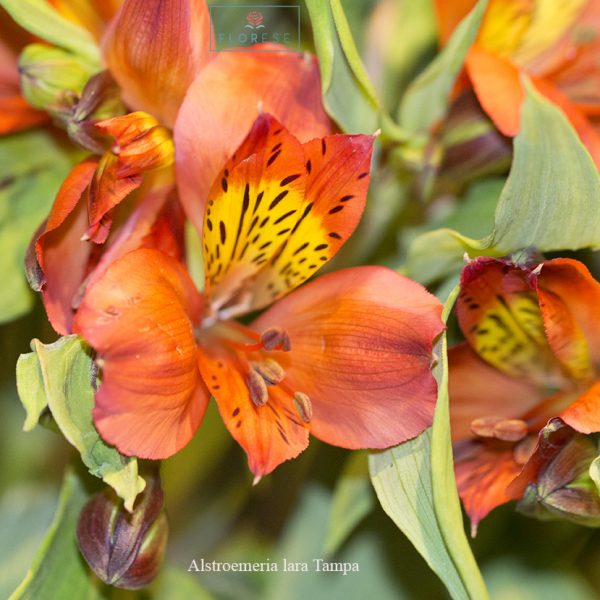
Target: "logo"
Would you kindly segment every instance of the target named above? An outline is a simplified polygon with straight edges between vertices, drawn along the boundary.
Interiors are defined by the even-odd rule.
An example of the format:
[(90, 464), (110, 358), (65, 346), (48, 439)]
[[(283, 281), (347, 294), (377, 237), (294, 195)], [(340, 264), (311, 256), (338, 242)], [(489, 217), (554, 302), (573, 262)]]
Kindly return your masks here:
[(246, 15), (247, 25), (244, 27), (254, 29), (265, 28), (265, 25), (262, 24), (264, 17), (262, 13), (258, 11), (251, 11)]
[(300, 52), (300, 6), (296, 5), (281, 6), (277, 5), (212, 5), (210, 9), (211, 26), (210, 50), (214, 52), (229, 51), (262, 52), (285, 51)]

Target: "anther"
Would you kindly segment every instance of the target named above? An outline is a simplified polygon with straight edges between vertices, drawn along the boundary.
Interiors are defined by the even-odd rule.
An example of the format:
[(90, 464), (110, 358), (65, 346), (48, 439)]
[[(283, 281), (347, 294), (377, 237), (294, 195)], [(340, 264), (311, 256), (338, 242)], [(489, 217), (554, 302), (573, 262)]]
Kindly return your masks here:
[(262, 407), (268, 402), (268, 392), (266, 383), (262, 376), (259, 373), (252, 369), (249, 373), (246, 379), (247, 386), (249, 391), (251, 400), (256, 407)]
[(268, 385), (276, 385), (284, 379), (285, 375), (284, 369), (274, 359), (267, 358), (264, 362), (256, 363), (251, 363), (252, 368), (261, 376)]
[(262, 332), (261, 337), (261, 342), (265, 350), (269, 351), (274, 350), (281, 346), (282, 351), (289, 351), (291, 348), (291, 343), (288, 334), (282, 329), (278, 327), (271, 327)]
[(522, 440), (528, 434), (528, 427), (525, 421), (518, 419), (510, 419), (501, 421), (494, 426), (494, 436), (502, 441), (515, 442)]
[(494, 429), (497, 423), (501, 422), (504, 419), (501, 417), (482, 417), (484, 418), (479, 418), (472, 421), (470, 427), (472, 433), (480, 437), (491, 438), (495, 437)]
[(294, 405), (299, 415), (303, 422), (308, 423), (312, 420), (313, 413), (312, 410), (312, 404), (308, 395), (302, 392), (295, 392), (293, 396)]

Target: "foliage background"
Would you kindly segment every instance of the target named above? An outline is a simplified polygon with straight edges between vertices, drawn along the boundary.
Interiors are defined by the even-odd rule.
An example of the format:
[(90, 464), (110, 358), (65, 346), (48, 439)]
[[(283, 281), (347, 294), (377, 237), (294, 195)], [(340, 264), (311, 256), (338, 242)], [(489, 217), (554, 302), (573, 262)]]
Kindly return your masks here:
[[(232, 442), (213, 405), (191, 444), (164, 464), (162, 473), (171, 528), (166, 570), (148, 592), (130, 593), (95, 586), (98, 597), (123, 598), (195, 598), (258, 599), (301, 598), (358, 600), (367, 597), (382, 599), (434, 599), (447, 597), (447, 592), (409, 542), (379, 507), (368, 481), (365, 455), (356, 455), (314, 441), (298, 459), (283, 465), (254, 488), (241, 450)], [(24, 414), (16, 393), (14, 369), (19, 354), (29, 351), (29, 341), (35, 337), (48, 344), (57, 338), (49, 327), (37, 297), (31, 313), (1, 327), (0, 408), (0, 598), (8, 597), (24, 576), (54, 516), (64, 469), (77, 455), (59, 435), (40, 427), (29, 433), (21, 432)], [(472, 547), (493, 599), (589, 600), (600, 597), (600, 532), (561, 522), (540, 522), (518, 515), (510, 504), (494, 511), (483, 523)], [(471, 183), (462, 204), (424, 204), (408, 181), (409, 173), (390, 169), (395, 157), (386, 156), (388, 166), (374, 176), (367, 215), (355, 237), (331, 268), (372, 261), (399, 267), (405, 259), (409, 240), (422, 231), (446, 225), (477, 239), (490, 232), (499, 188), (498, 179)], [(373, 67), (373, 42), (368, 26), (375, 0), (345, 1), (344, 6), (351, 30), (384, 107), (394, 116), (405, 87), (436, 54), (435, 31), (429, 1), (405, 0), (406, 37), (384, 49), (386, 64)], [(192, 559), (227, 561), (306, 561), (327, 556), (338, 562), (359, 562), (359, 574), (294, 573), (185, 573)], [(348, 107), (351, 124), (367, 125), (371, 119), (368, 103), (357, 102)], [(314, 49), (306, 5), (302, 5), (302, 45)], [(599, 258), (591, 252), (581, 252), (576, 255), (600, 275)], [(35, 224), (24, 218), (14, 222), (27, 238)], [(325, 96), (334, 109), (340, 97)], [(4, 253), (0, 261), (12, 260)], [(44, 597), (53, 598), (51, 589)]]

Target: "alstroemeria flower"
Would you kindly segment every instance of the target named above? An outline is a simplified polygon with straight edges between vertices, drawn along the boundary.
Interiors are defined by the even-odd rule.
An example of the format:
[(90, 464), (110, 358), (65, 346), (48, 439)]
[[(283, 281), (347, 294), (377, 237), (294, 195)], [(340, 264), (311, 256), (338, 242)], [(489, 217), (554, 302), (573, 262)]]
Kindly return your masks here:
[[(188, 216), (201, 228), (201, 217), (209, 186), (223, 164), (240, 143), (256, 115), (258, 103), (276, 116), (302, 141), (329, 133), (331, 124), (322, 107), (318, 69), (315, 57), (287, 52), (279, 52), (276, 46), (269, 47), (269, 52), (238, 54), (233, 61), (228, 53), (221, 53), (207, 64), (209, 40), (208, 15), (205, 3), (199, 0), (126, 0), (105, 35), (104, 55), (111, 72), (97, 75), (98, 85), (88, 84), (91, 98), (81, 98), (74, 137), (95, 153), (103, 153), (101, 133), (110, 145), (99, 158), (89, 158), (73, 170), (57, 197), (50, 222), (54, 233), (36, 244), (37, 261), (30, 261), (29, 272), (35, 289), (41, 289), (51, 323), (60, 334), (69, 332), (72, 319), (83, 281), (91, 268), (89, 264), (103, 250), (90, 247), (89, 241), (102, 245), (109, 237), (115, 209), (142, 185), (145, 173), (161, 169), (164, 173), (157, 192), (147, 185), (138, 194), (164, 195), (164, 187), (178, 184)], [(152, 113), (139, 111), (98, 121), (96, 117), (88, 115), (105, 94), (114, 95), (112, 87), (99, 84), (112, 81), (112, 75), (118, 80), (124, 98), (133, 109), (144, 108)], [(181, 113), (176, 134), (178, 182), (173, 170), (165, 169), (173, 160), (173, 140), (166, 126), (171, 125), (190, 83), (196, 78)], [(44, 260), (43, 255), (48, 242), (60, 238), (61, 244), (54, 244), (54, 260)], [(87, 218), (66, 218), (76, 208), (78, 212), (87, 210)], [(73, 0), (58, 3), (66, 10)]]
[(569, 259), (557, 259), (544, 262), (533, 269), (490, 258), (480, 258), (470, 262), (463, 271), (461, 278), (461, 292), (457, 302), (457, 317), (466, 342), (450, 349), (449, 360), (452, 435), (455, 442), (455, 465), (459, 492), (475, 530), (479, 521), (498, 505), (521, 496), (529, 481), (515, 480), (527, 465), (539, 432), (551, 417), (557, 416), (576, 431), (587, 434), (600, 431), (600, 285), (582, 263)]
[[(515, 136), (520, 129), (520, 111), (525, 95), (521, 74), (528, 73), (538, 91), (561, 108), (579, 134), (597, 164), (600, 165), (600, 135), (597, 118), (600, 113), (600, 66), (597, 59), (600, 49), (600, 0), (569, 0), (551, 3), (540, 0), (490, 0), (478, 37), (466, 60), (466, 69), (481, 105), (504, 135)], [(442, 43), (446, 41), (458, 23), (476, 3), (476, 0), (435, 0)]]
[[(154, 459), (166, 458), (185, 446), (198, 427), (211, 394), (215, 398), (226, 426), (248, 455), (251, 470), (258, 479), (306, 448), (310, 433), (327, 442), (347, 448), (385, 448), (415, 436), (431, 423), (437, 388), (431, 372), (433, 339), (443, 331), (440, 303), (417, 284), (384, 267), (362, 267), (329, 274), (282, 298), (310, 277), (333, 256), (357, 226), (366, 201), (373, 136), (333, 135), (302, 143), (274, 118), (262, 113), (239, 148), (222, 167), (210, 190), (204, 214), (203, 241), (206, 285), (200, 296), (182, 264), (158, 251), (145, 249), (132, 252), (115, 261), (88, 287), (74, 321), (73, 330), (81, 334), (97, 352), (103, 380), (97, 395), (93, 421), (103, 437), (125, 454)], [(249, 326), (231, 320), (277, 301)]]

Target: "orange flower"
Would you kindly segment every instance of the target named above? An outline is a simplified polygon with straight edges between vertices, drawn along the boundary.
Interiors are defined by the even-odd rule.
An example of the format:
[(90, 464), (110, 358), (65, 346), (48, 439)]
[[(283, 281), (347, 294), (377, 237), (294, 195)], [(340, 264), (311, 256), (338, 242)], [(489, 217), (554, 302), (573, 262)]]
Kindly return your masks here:
[[(466, 69), (481, 105), (505, 135), (514, 136), (520, 129), (520, 111), (524, 96), (522, 73), (528, 74), (539, 91), (561, 108), (579, 134), (597, 164), (600, 165), (600, 136), (597, 119), (600, 113), (600, 68), (597, 59), (600, 48), (600, 0), (567, 0), (563, 2), (553, 2), (549, 0), (490, 0), (478, 37), (467, 58)], [(475, 0), (435, 0), (442, 43), (446, 41), (458, 23), (475, 4)]]
[[(303, 144), (273, 117), (262, 113), (235, 154), (223, 165), (210, 190), (204, 214), (203, 242), (206, 285), (200, 296), (182, 264), (154, 249), (136, 250), (117, 259), (88, 287), (72, 326), (97, 350), (103, 383), (96, 395), (95, 423), (104, 438), (124, 453), (157, 460), (174, 454), (191, 439), (201, 420), (210, 395), (214, 396), (226, 426), (248, 455), (250, 468), (258, 479), (297, 454), (307, 447), (309, 432), (327, 442), (348, 448), (385, 448), (417, 435), (431, 423), (437, 388), (431, 372), (433, 339), (443, 331), (440, 303), (420, 286), (383, 267), (362, 267), (329, 274), (280, 299), (309, 278), (334, 255), (356, 227), (366, 201), (373, 136), (331, 135)], [(278, 300), (273, 306), (247, 327), (233, 320)]]
[(532, 471), (529, 462), (538, 434), (551, 417), (557, 416), (579, 433), (600, 432), (600, 320), (597, 309), (600, 304), (600, 285), (580, 262), (568, 259), (557, 259), (544, 262), (533, 269), (490, 258), (481, 258), (473, 261), (462, 271), (461, 293), (457, 302), (457, 317), (466, 342), (451, 349), (449, 355), (452, 435), (455, 442), (456, 476), (460, 494), (475, 531), (479, 521), (498, 505), (521, 496), (531, 480), (518, 474)]

